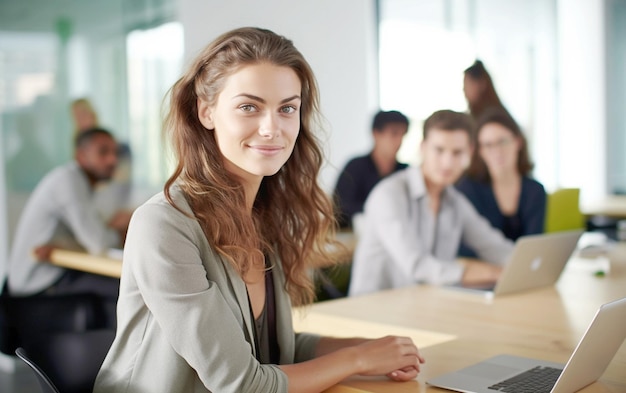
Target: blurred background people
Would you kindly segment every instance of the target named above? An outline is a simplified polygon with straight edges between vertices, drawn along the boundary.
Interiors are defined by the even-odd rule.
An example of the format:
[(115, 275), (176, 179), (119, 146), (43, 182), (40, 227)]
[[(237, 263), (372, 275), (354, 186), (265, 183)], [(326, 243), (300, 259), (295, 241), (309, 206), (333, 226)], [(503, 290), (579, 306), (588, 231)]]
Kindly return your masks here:
[[(479, 215), (468, 200), (452, 186), (468, 166), (472, 152), (474, 123), (468, 114), (446, 110), (435, 111), (424, 123), (422, 143), (420, 147), (422, 162), (419, 167), (410, 167), (388, 177), (375, 186), (365, 204), (364, 227), (354, 254), (349, 292), (351, 296), (380, 290), (424, 283), (438, 285), (461, 282), (468, 285), (476, 285), (496, 281), (501, 271), (500, 265), (504, 263), (513, 249), (513, 244), (489, 225), (488, 221)], [(457, 252), (462, 239), (476, 249), (482, 261), (457, 260)]]
[[(509, 239), (515, 241), (521, 236), (543, 232), (546, 208), (546, 193), (542, 184), (530, 177), (533, 165), (529, 156), (526, 140), (520, 128), (513, 118), (503, 108), (492, 108), (484, 112), (477, 124), (476, 133), (477, 147), (472, 157), (472, 161), (465, 175), (455, 186), (469, 199), (480, 214), (489, 220), (492, 226), (500, 230)], [(463, 256), (474, 257), (475, 253), (463, 244), (459, 253)]]
[(363, 207), (366, 199), (373, 187), (383, 178), (399, 170), (406, 168), (407, 164), (398, 162), (396, 157), (404, 136), (408, 132), (409, 120), (405, 115), (397, 111), (379, 111), (373, 119), (372, 132), (374, 143), (373, 149), (369, 154), (354, 158), (348, 162), (340, 174), (334, 190), (334, 196), (336, 207), (336, 215), (340, 228), (353, 228), (353, 218), (363, 211)]
[(479, 119), (486, 110), (490, 108), (500, 108), (506, 111), (496, 91), (494, 84), (490, 75), (481, 61), (477, 59), (473, 64), (464, 71), (463, 88), (464, 93), (468, 106), (469, 112), (475, 120)]
[[(95, 192), (94, 201), (100, 214), (104, 220), (109, 220), (115, 215), (121, 212), (126, 212), (130, 215), (131, 195), (131, 152), (128, 144), (122, 142), (118, 142), (118, 163), (114, 174), (111, 181), (97, 185)], [(75, 136), (87, 130), (100, 126), (97, 112), (89, 99), (82, 97), (71, 102), (70, 109), (75, 129)]]
[(93, 191), (98, 183), (110, 180), (116, 168), (118, 150), (116, 141), (108, 131), (100, 128), (95, 128), (77, 135), (75, 146), (75, 160), (52, 170), (40, 182), (31, 195), (19, 220), (9, 260), (8, 287), (11, 296), (48, 295), (74, 293), (95, 293), (115, 303), (119, 288), (119, 280), (60, 267), (47, 263), (55, 247), (84, 250), (92, 254), (102, 254), (112, 247), (122, 247), (131, 215), (120, 214), (115, 216), (108, 222), (103, 221), (93, 204)]

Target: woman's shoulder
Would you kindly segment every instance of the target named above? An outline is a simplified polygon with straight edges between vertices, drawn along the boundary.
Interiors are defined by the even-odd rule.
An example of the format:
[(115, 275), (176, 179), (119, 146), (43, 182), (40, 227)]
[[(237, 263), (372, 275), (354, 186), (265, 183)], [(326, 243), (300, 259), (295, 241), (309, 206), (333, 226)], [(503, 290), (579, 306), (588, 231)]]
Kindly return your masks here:
[(173, 187), (170, 191), (170, 202), (163, 191), (154, 195), (136, 209), (133, 214), (133, 218), (140, 219), (150, 225), (158, 225), (161, 223), (170, 221), (175, 222), (195, 221), (192, 211), (188, 203), (181, 190)]
[(164, 193), (160, 192), (152, 197), (136, 209), (133, 213), (129, 227), (127, 239), (132, 239), (139, 244), (160, 244), (175, 244), (183, 239), (197, 245), (206, 242), (203, 231), (182, 194), (177, 192), (170, 194), (174, 207)]

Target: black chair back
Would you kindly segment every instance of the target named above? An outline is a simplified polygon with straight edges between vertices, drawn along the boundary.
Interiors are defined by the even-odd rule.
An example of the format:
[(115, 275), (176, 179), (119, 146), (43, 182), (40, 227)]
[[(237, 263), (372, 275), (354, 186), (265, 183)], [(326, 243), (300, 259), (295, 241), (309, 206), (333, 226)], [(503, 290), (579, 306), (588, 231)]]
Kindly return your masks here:
[(114, 329), (101, 329), (78, 332), (52, 333), (40, 336), (37, 340), (30, 340), (31, 349), (26, 348), (31, 355), (31, 359), (40, 366), (59, 389), (63, 393), (92, 393), (95, 380), (106, 355), (113, 341), (115, 334)]
[(38, 381), (41, 388), (42, 393), (60, 393), (54, 384), (42, 369), (34, 362), (30, 359), (23, 348), (20, 347), (15, 350), (15, 354), (23, 361), (29, 366), (36, 376)]
[(29, 342), (42, 335), (60, 332), (81, 332), (93, 329), (100, 329), (106, 327), (104, 306), (98, 296), (91, 294), (70, 294), (66, 295), (15, 297), (4, 296), (0, 301), (0, 350), (7, 354), (12, 354), (19, 345), (27, 350), (31, 350)]

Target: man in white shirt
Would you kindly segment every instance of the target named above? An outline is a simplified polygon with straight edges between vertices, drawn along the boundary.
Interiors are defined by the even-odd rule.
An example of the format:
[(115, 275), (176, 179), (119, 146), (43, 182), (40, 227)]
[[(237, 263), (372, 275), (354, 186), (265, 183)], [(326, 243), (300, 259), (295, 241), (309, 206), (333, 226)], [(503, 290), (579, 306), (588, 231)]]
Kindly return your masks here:
[(107, 222), (103, 221), (93, 203), (94, 188), (98, 182), (110, 180), (117, 164), (117, 143), (109, 132), (100, 128), (94, 128), (78, 135), (76, 141), (75, 160), (50, 172), (40, 181), (27, 202), (17, 227), (9, 260), (8, 288), (11, 296), (20, 296), (92, 292), (110, 299), (117, 299), (120, 280), (62, 268), (48, 263), (51, 252), (55, 247), (84, 250), (92, 254), (104, 254), (110, 247), (122, 247), (131, 214), (126, 212), (115, 215)]
[[(363, 230), (359, 237), (353, 260), (349, 294), (354, 295), (422, 283), (438, 285), (460, 282), (467, 284), (477, 284), (496, 281), (501, 271), (501, 266), (513, 249), (513, 244), (478, 214), (469, 201), (451, 186), (461, 175), (470, 160), (473, 149), (473, 123), (469, 115), (448, 110), (434, 112), (424, 123), (421, 147), (422, 164), (418, 167), (410, 167), (394, 174), (378, 183), (369, 196), (365, 205)], [(476, 250), (480, 260), (460, 260), (456, 258), (459, 245), (462, 240)]]

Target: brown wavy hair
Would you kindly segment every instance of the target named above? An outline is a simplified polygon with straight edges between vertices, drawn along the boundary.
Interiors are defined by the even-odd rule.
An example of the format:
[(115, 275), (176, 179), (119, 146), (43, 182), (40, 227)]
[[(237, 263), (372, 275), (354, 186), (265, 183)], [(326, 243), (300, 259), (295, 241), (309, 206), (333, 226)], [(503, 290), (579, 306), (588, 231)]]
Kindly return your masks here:
[(487, 167), (479, 152), (478, 136), (481, 130), (486, 124), (493, 123), (499, 124), (509, 130), (513, 136), (519, 140), (521, 144), (517, 159), (517, 170), (521, 176), (529, 176), (534, 166), (529, 155), (526, 139), (520, 127), (510, 114), (501, 108), (491, 108), (484, 113), (477, 121), (475, 131), (475, 147), (471, 162), (466, 172), (469, 177), (476, 180), (487, 183), (491, 183), (491, 178)]
[[(247, 27), (233, 30), (218, 37), (201, 52), (183, 76), (175, 83), (170, 92), (170, 109), (165, 121), (164, 129), (171, 139), (177, 163), (174, 172), (165, 184), (164, 190), (167, 200), (176, 207), (170, 195), (170, 188), (176, 183), (185, 195), (211, 246), (230, 263), (243, 277), (253, 264), (266, 253), (277, 254), (282, 263), (286, 279), (286, 290), (295, 305), (309, 304), (314, 298), (314, 289), (309, 268), (315, 265), (326, 265), (333, 262), (328, 245), (333, 244), (335, 225), (331, 201), (316, 182), (323, 160), (323, 154), (313, 129), (319, 125), (319, 95), (316, 80), (309, 65), (290, 40), (265, 29)], [(211, 105), (215, 103), (228, 77), (245, 66), (260, 63), (267, 63), (291, 68), (297, 74), (302, 86), (301, 96), (300, 129), (292, 155), (278, 173), (263, 179), (252, 209), (252, 216), (245, 206), (244, 189), (239, 179), (224, 168), (224, 157), (220, 151), (213, 132), (207, 132), (198, 119), (197, 102), (199, 97)]]
[(481, 83), (485, 87), (478, 99), (474, 101), (468, 101), (470, 113), (475, 120), (481, 117), (488, 108), (499, 108), (505, 109), (497, 93), (492, 79), (481, 60), (477, 60), (463, 72), (465, 76)]

